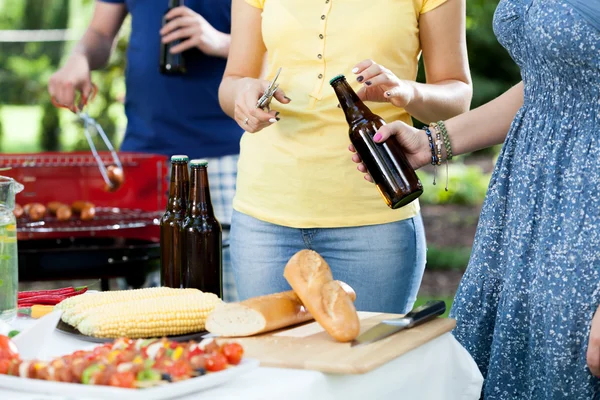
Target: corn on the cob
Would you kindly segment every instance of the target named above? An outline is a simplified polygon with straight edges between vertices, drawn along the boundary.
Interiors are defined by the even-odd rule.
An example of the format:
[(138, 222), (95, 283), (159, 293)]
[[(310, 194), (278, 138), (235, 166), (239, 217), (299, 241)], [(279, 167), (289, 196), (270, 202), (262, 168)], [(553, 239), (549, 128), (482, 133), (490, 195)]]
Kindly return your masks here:
[(84, 317), (96, 307), (108, 304), (114, 304), (144, 299), (161, 298), (172, 296), (178, 296), (187, 293), (191, 293), (200, 292), (196, 289), (177, 289), (165, 287), (157, 287), (153, 288), (147, 288), (131, 290), (112, 291), (93, 293), (88, 293), (66, 299), (57, 305), (56, 308), (63, 311), (62, 320), (66, 323), (73, 326), (77, 326)]
[(96, 337), (111, 338), (125, 337), (132, 338), (144, 338), (177, 335), (200, 331), (204, 329), (206, 320), (209, 314), (221, 301), (215, 294), (196, 291), (196, 293), (189, 293), (178, 296), (172, 296), (150, 299), (133, 300), (129, 302), (103, 305), (96, 307), (84, 317), (77, 326), (78, 330), (83, 334)]

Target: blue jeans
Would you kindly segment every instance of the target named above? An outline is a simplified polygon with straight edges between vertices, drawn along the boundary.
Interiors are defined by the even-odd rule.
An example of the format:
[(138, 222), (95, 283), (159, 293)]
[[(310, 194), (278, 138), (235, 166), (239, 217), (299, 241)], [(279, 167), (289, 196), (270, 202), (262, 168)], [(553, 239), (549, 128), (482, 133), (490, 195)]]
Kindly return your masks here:
[(301, 229), (285, 227), (262, 221), (241, 213), (233, 211), (230, 239), (230, 251), (233, 271), (240, 300), (261, 295), (291, 290), (283, 275), (284, 266), (295, 253), (303, 249), (311, 249), (321, 254), (330, 266), (335, 279), (346, 282), (357, 292), (356, 307), (359, 311), (406, 313), (413, 307), (422, 278), (426, 261), (426, 246), (424, 229), (421, 216), (393, 223), (360, 227)]

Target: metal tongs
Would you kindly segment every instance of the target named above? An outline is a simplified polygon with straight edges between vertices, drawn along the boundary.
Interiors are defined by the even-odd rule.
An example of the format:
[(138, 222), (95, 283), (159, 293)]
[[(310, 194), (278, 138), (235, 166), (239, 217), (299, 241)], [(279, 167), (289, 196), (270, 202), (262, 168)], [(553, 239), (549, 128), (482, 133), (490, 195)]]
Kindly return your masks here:
[(111, 188), (115, 186), (115, 183), (110, 180), (108, 176), (107, 169), (97, 151), (94, 143), (92, 139), (92, 134), (90, 131), (90, 126), (93, 126), (102, 139), (113, 158), (114, 165), (122, 171), (123, 169), (121, 162), (112, 144), (99, 123), (86, 112), (84, 110), (88, 102), (92, 100), (96, 96), (98, 89), (96, 85), (92, 83), (92, 91), (88, 98), (82, 96), (79, 102), (75, 101), (73, 105), (67, 106), (59, 103), (52, 97), (52, 103), (55, 107), (68, 109), (78, 116), (82, 120), (84, 128), (84, 133), (89, 146), (99, 168), (101, 174), (106, 184)]
[(262, 96), (259, 99), (257, 103), (256, 108), (260, 108), (264, 111), (269, 112), (270, 110), (270, 104), (273, 97), (279, 86), (276, 82), (282, 69), (280, 66), (273, 80), (269, 85)]

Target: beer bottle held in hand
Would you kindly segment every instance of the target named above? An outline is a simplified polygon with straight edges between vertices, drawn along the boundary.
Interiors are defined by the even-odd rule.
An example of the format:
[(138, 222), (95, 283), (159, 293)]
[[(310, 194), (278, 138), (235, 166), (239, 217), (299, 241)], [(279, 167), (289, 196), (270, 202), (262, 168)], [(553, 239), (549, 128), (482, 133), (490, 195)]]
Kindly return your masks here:
[[(187, 71), (184, 58), (183, 53), (173, 54), (171, 52), (171, 48), (181, 43), (181, 38), (168, 43), (160, 43), (160, 73), (168, 75), (181, 75), (186, 73)], [(168, 0), (168, 8), (163, 17), (162, 28), (168, 21), (166, 19), (166, 15), (171, 9), (185, 5), (184, 4), (184, 0)]]
[(181, 228), (186, 215), (189, 186), (188, 157), (183, 155), (171, 156), (171, 173), (169, 195), (166, 212), (162, 217), (160, 221), (161, 276), (161, 285), (174, 288), (180, 288), (182, 281), (182, 257), (183, 249), (181, 239)]
[(418, 198), (423, 192), (422, 184), (407, 159), (399, 143), (395, 140), (390, 140), (380, 144), (374, 142), (373, 137), (381, 126), (385, 124), (384, 120), (375, 114), (360, 100), (343, 75), (339, 75), (330, 80), (349, 125), (349, 134), (351, 142), (360, 156), (381, 195), (388, 206), (394, 210), (408, 204)]
[(184, 253), (183, 276), (183, 288), (195, 288), (205, 292), (213, 293), (223, 298), (222, 269), (222, 228), (214, 213), (210, 193), (206, 160), (192, 160), (190, 164), (191, 168), (190, 179), (190, 194), (187, 213), (182, 230)]

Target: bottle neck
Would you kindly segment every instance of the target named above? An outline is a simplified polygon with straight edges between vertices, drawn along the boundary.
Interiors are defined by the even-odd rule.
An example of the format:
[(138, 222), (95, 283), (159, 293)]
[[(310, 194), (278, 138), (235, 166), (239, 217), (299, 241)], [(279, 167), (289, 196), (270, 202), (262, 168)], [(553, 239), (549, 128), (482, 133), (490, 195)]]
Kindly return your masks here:
[(190, 186), (189, 215), (193, 217), (196, 216), (214, 216), (214, 213), (210, 195), (210, 191), (208, 178), (207, 167), (193, 167), (191, 170), (191, 182)]
[(173, 163), (170, 183), (168, 204), (167, 206), (170, 211), (185, 211), (187, 203), (189, 179), (188, 172), (187, 163)]
[(182, 6), (184, 5), (184, 0), (169, 0), (168, 3), (168, 8), (170, 9)]
[(333, 88), (349, 125), (352, 125), (360, 120), (373, 115), (369, 108), (362, 102), (356, 93), (345, 79), (338, 81), (333, 84)]

